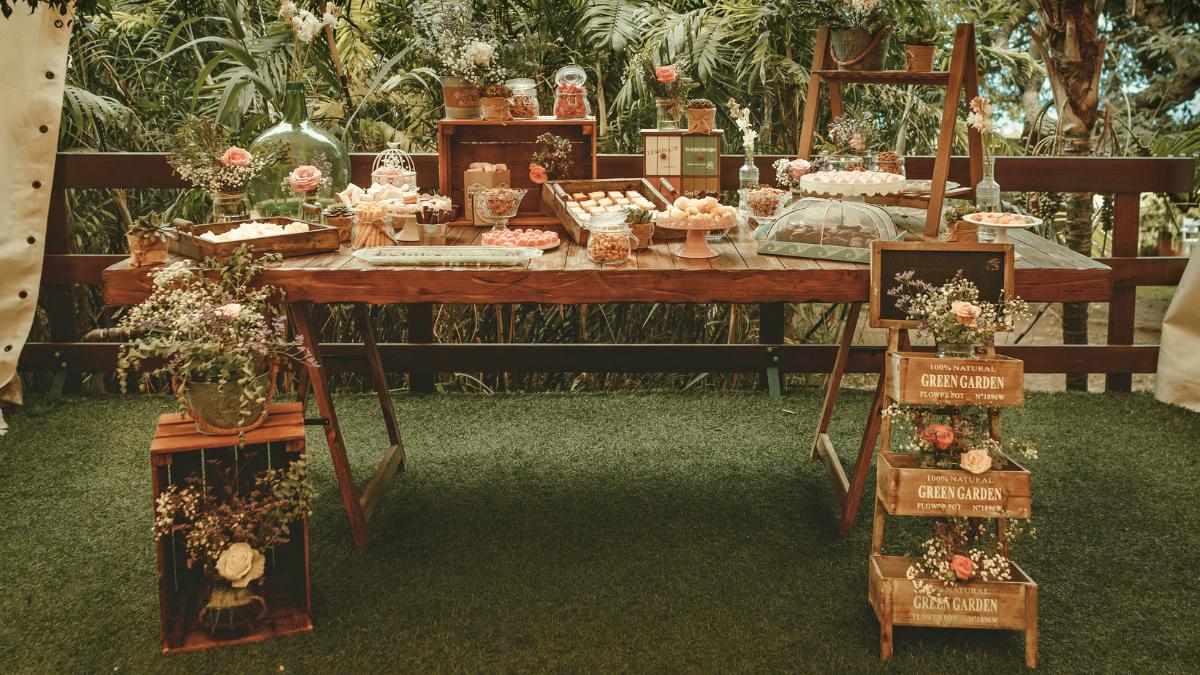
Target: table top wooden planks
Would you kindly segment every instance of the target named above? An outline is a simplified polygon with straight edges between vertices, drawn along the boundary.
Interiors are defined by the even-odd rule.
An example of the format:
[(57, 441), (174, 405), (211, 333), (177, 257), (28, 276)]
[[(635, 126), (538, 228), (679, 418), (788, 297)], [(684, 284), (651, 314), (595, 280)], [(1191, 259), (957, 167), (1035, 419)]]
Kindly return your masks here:
[[(720, 255), (708, 260), (683, 259), (671, 254), (682, 242), (661, 242), (636, 252), (622, 265), (600, 265), (589, 260), (585, 248), (564, 237), (564, 243), (522, 267), (470, 267), (448, 268), (375, 266), (352, 255), (349, 249), (285, 259), (263, 272), (263, 281), (283, 288), (289, 300), (321, 303), (360, 302), (375, 304), (434, 302), (458, 304), (483, 303), (516, 303), (577, 304), (615, 302), (740, 303), (779, 302), (866, 302), (870, 283), (867, 264), (757, 254), (755, 242), (747, 235), (732, 232), (730, 237), (712, 246)], [(1026, 231), (1010, 233), (1019, 257), (1016, 266), (1017, 294), (1030, 302), (1105, 301), (1111, 296), (1112, 272), (1109, 267)], [(104, 271), (105, 299), (111, 304), (133, 304), (149, 294), (150, 280), (145, 268), (131, 268), (127, 259)], [(448, 245), (476, 244), (485, 228), (462, 226), (449, 229)]]

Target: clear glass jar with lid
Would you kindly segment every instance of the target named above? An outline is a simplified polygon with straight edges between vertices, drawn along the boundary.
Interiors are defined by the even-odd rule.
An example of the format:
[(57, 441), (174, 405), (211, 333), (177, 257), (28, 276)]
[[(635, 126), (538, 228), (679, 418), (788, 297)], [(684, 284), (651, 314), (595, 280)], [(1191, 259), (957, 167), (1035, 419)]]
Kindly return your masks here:
[(514, 119), (536, 119), (540, 114), (540, 108), (538, 100), (536, 84), (532, 78), (514, 78), (505, 82), (505, 86), (510, 90), (510, 113)]
[(620, 265), (627, 261), (638, 241), (626, 220), (626, 215), (624, 210), (596, 217), (584, 224), (589, 232), (586, 250), (590, 261), (603, 265)]
[(583, 68), (574, 64), (561, 67), (555, 75), (555, 99), (554, 116), (559, 119), (579, 119), (591, 117), (591, 109), (588, 101), (586, 88), (587, 76)]

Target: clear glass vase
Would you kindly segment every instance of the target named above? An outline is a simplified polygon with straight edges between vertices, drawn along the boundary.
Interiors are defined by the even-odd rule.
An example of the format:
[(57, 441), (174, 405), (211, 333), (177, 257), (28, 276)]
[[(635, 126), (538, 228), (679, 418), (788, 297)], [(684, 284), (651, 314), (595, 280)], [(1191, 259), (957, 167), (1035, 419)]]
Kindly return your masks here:
[(232, 222), (250, 219), (246, 192), (231, 193), (219, 192), (212, 192), (212, 199), (213, 204), (212, 211), (213, 222), (218, 223)]
[(974, 358), (976, 355), (975, 347), (971, 344), (963, 343), (936, 342), (936, 356), (939, 358)]
[[(983, 160), (983, 178), (975, 187), (975, 204), (981, 211), (990, 212), (999, 212), (1001, 208), (1000, 187), (994, 179), (994, 171), (995, 157), (985, 156)], [(992, 242), (995, 237), (995, 231), (985, 226), (979, 226), (978, 238), (980, 242)]]
[(348, 185), (350, 174), (349, 156), (344, 146), (328, 131), (311, 123), (308, 118), (305, 85), (298, 83), (289, 83), (286, 90), (283, 120), (265, 131), (251, 143), (250, 151), (254, 153), (271, 143), (282, 142), (287, 144), (288, 150), (275, 165), (264, 170), (252, 180), (249, 186), (249, 193), (259, 217), (283, 216), (292, 217), (299, 213), (306, 194), (295, 192), (285, 180), (291, 171), (300, 165), (311, 165), (321, 169), (327, 179), (322, 187), (316, 191), (320, 203), (324, 205), (334, 202), (336, 193)]
[(752, 153), (747, 152), (744, 163), (739, 170), (739, 192), (738, 221), (740, 226), (748, 229), (750, 216), (749, 195), (751, 189), (760, 183), (760, 171), (754, 163)]
[(658, 130), (676, 130), (680, 129), (680, 123), (682, 112), (682, 101), (678, 99), (657, 99), (656, 104), (656, 118)]

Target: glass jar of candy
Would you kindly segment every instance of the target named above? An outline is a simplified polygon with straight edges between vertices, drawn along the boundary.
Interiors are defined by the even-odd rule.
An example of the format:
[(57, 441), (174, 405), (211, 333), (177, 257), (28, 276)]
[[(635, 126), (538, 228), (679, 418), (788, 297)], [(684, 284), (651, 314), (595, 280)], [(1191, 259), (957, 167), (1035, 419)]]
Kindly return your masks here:
[(626, 220), (625, 212), (603, 215), (586, 223), (589, 234), (586, 250), (590, 261), (603, 265), (620, 265), (627, 261), (638, 241)]
[(591, 109), (587, 97), (586, 86), (587, 76), (583, 68), (576, 65), (569, 65), (561, 68), (555, 75), (555, 99), (554, 116), (559, 119), (580, 119), (590, 117)]
[(529, 78), (514, 78), (505, 82), (505, 86), (511, 91), (510, 102), (510, 114), (515, 119), (536, 119), (540, 114), (540, 108), (538, 100), (536, 84), (534, 80)]

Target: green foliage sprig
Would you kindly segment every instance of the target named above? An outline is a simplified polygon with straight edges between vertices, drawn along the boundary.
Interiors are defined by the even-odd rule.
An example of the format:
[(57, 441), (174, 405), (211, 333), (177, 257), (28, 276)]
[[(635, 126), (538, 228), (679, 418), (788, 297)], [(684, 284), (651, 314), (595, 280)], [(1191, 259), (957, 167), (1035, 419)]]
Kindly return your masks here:
[(571, 142), (567, 139), (547, 132), (539, 135), (535, 142), (537, 146), (530, 163), (544, 168), (549, 179), (566, 178), (574, 164)]

